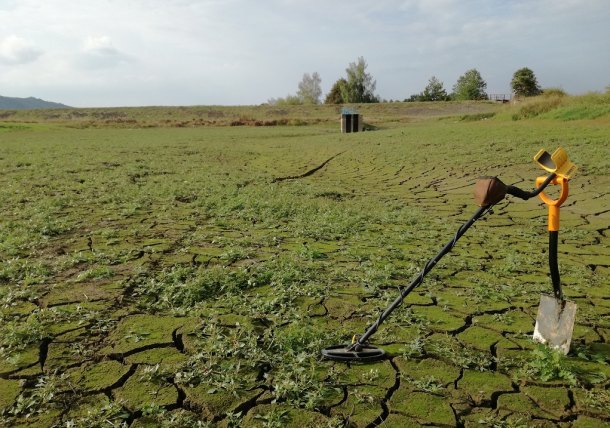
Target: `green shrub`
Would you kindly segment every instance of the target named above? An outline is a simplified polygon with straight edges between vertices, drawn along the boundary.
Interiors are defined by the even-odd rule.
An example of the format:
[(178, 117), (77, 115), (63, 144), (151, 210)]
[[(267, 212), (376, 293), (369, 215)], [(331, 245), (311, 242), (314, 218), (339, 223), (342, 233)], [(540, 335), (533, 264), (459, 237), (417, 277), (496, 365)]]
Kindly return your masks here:
[(563, 97), (569, 95), (561, 88), (546, 88), (542, 90), (542, 94), (541, 95), (545, 97)]
[(544, 113), (546, 113), (558, 107), (562, 102), (563, 96), (539, 96), (526, 101), (522, 102), (518, 111), (512, 115), (512, 120), (518, 120), (536, 117)]

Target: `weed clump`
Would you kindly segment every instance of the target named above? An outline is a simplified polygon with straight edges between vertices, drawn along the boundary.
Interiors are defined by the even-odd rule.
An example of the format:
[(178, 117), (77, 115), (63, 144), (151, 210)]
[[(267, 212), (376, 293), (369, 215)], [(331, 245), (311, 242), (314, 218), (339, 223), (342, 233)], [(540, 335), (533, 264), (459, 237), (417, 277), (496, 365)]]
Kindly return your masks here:
[(545, 382), (556, 381), (562, 381), (572, 386), (581, 385), (589, 385), (604, 382), (608, 378), (601, 372), (595, 372), (588, 370), (576, 360), (569, 358), (559, 351), (551, 349), (543, 345), (538, 345), (531, 353), (531, 358), (522, 369), (521, 373), (524, 377)]
[(533, 118), (557, 108), (557, 107), (561, 105), (563, 97), (561, 96), (542, 96), (523, 102), (523, 103), (517, 112), (512, 115), (512, 120), (517, 120)]

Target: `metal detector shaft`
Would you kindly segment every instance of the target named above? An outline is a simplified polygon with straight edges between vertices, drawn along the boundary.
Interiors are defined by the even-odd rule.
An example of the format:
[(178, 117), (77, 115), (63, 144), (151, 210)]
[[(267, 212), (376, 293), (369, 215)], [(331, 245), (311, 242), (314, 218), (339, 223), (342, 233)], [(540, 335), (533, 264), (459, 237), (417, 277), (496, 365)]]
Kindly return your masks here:
[(402, 302), (408, 295), (414, 289), (423, 282), (425, 275), (430, 272), (442, 257), (451, 251), (456, 244), (459, 238), (482, 216), (491, 209), (493, 205), (490, 205), (479, 208), (467, 222), (462, 225), (455, 235), (443, 248), (439, 253), (428, 262), (418, 276), (405, 288), (401, 290), (400, 294), (388, 308), (382, 313), (374, 324), (370, 326), (366, 332), (354, 343), (350, 347), (351, 350), (357, 350), (363, 346), (367, 341), (369, 337), (375, 333), (383, 322)]

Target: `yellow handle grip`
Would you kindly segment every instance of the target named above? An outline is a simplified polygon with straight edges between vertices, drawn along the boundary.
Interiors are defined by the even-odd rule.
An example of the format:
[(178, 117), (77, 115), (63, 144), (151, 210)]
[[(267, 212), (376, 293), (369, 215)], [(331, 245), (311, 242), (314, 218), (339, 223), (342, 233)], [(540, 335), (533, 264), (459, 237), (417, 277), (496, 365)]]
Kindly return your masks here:
[[(560, 222), (560, 207), (567, 198), (569, 193), (568, 179), (561, 176), (557, 176), (549, 183), (555, 185), (561, 185), (559, 199), (553, 200), (542, 191), (539, 195), (543, 202), (549, 207), (548, 228), (549, 231), (558, 231)], [(546, 180), (546, 176), (536, 177), (536, 187), (538, 187)]]

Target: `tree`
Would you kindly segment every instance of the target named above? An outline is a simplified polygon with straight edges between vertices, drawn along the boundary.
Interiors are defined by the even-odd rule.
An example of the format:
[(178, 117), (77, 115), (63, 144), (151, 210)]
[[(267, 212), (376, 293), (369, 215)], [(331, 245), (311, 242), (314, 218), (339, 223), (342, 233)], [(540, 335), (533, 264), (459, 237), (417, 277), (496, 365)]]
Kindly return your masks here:
[(314, 104), (319, 104), (322, 91), (320, 85), (321, 79), (318, 73), (314, 72), (311, 76), (308, 72), (304, 74), (302, 80), (298, 85), (298, 91), (296, 95), (288, 95), (284, 98), (271, 98), (268, 100), (268, 104), (273, 105), (291, 105)]
[(327, 104), (342, 104), (346, 102), (343, 98), (343, 92), (345, 91), (344, 86), (347, 86), (347, 81), (343, 78), (339, 78), (333, 85), (326, 97), (324, 103)]
[(308, 72), (304, 74), (301, 82), (299, 83), (298, 88), (297, 96), (301, 99), (304, 104), (319, 104), (322, 91), (320, 86), (321, 82), (321, 78), (317, 72), (314, 72), (311, 76)]
[(376, 83), (371, 74), (366, 72), (367, 64), (363, 57), (359, 57), (357, 61), (358, 62), (350, 63), (346, 70), (347, 74), (346, 84), (341, 86), (343, 100), (344, 102), (353, 103), (373, 103), (379, 101), (378, 97), (374, 94)]
[(475, 69), (467, 70), (464, 75), (460, 76), (453, 88), (454, 94), (454, 98), (458, 100), (475, 100), (486, 99), (487, 95), (485, 91), (487, 84), (482, 78), (479, 72)]
[(416, 98), (420, 101), (448, 101), (449, 97), (446, 91), (443, 86), (443, 82), (438, 79), (433, 75), (429, 80), (429, 82), (423, 92)]
[(511, 86), (512, 90), (516, 96), (522, 96), (524, 97), (540, 95), (542, 92), (535, 75), (531, 69), (525, 67), (516, 71), (513, 75), (511, 82)]

